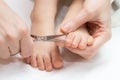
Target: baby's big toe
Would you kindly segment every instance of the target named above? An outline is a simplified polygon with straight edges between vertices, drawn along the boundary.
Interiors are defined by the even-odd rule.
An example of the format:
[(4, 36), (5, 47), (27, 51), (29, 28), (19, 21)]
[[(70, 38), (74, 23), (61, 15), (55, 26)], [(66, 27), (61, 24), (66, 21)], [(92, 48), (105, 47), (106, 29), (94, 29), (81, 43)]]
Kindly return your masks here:
[(63, 66), (63, 61), (61, 55), (57, 52), (58, 53), (53, 53), (51, 57), (52, 57), (52, 63), (54, 68), (57, 69), (64, 67)]
[(55, 69), (58, 69), (63, 67), (63, 61), (62, 60), (58, 60), (53, 63)]

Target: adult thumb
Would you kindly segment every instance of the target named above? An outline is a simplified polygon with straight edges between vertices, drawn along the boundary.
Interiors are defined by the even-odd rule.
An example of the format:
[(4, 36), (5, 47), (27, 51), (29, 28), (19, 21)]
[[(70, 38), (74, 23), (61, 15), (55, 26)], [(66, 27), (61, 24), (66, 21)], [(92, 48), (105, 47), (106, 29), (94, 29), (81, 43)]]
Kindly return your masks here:
[(73, 18), (73, 19), (62, 25), (61, 26), (61, 31), (65, 33), (69, 33), (76, 30), (78, 28), (82, 25), (89, 21), (90, 17), (88, 13), (85, 9), (83, 9), (79, 12), (80, 13)]
[(32, 53), (33, 55), (33, 41), (31, 37), (27, 34), (24, 38), (23, 36), (23, 38), (20, 43), (21, 43), (21, 54), (22, 58), (24, 58), (29, 57)]

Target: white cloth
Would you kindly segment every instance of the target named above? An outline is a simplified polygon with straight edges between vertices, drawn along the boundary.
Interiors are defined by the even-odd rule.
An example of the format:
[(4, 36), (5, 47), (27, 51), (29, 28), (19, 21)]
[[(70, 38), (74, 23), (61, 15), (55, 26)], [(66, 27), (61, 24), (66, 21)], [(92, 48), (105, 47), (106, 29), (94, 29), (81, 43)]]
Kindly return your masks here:
[(112, 16), (112, 22), (111, 26), (114, 27), (120, 27), (120, 9), (118, 9)]
[[(22, 62), (22, 61), (15, 57), (7, 60), (8, 61), (2, 60), (0, 60), (0, 80), (120, 80), (119, 74), (120, 74), (120, 53), (119, 47), (120, 45), (120, 28), (118, 27), (119, 28), (114, 28), (112, 29), (113, 37), (108, 43), (103, 46), (99, 52), (99, 54), (93, 59), (89, 61), (86, 61), (82, 59), (81, 58), (69, 53), (67, 50), (65, 54), (64, 53), (64, 58), (65, 64), (64, 68), (63, 68), (59, 70), (55, 70), (51, 72), (40, 71), (40, 70), (33, 68), (30, 66)], [(33, 4), (31, 1), (27, 0), (5, 0), (13, 10), (21, 16), (29, 26), (30, 24), (30, 17), (29, 19), (30, 14)], [(61, 17), (63, 17), (62, 13), (60, 13), (59, 17), (57, 20), (57, 22), (61, 21)], [(64, 7), (63, 11), (63, 13), (65, 8), (66, 10), (66, 7)]]

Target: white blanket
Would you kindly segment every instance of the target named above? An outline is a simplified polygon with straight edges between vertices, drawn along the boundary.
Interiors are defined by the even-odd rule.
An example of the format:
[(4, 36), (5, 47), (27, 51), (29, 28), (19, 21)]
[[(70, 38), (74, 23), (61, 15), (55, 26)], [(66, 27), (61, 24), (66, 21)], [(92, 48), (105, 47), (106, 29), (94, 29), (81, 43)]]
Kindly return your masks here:
[[(111, 29), (113, 34), (113, 38), (101, 48), (98, 54), (95, 58), (89, 61), (86, 61), (77, 56), (74, 55), (67, 51), (66, 52), (64, 55), (64, 59), (65, 63), (64, 64), (64, 68), (63, 68), (59, 70), (54, 70), (51, 72), (40, 71), (40, 70), (31, 67), (31, 66), (24, 63), (18, 57), (14, 57), (7, 60), (0, 60), (0, 80), (120, 80), (119, 74), (120, 74), (120, 53), (119, 44), (120, 46), (120, 29), (119, 27)], [(30, 0), (5, 0), (13, 10), (23, 18), (28, 25), (29, 27), (30, 25), (30, 18), (29, 18), (31, 10), (32, 10), (33, 4)], [(62, 18), (60, 17), (64, 17), (61, 12), (59, 17), (57, 20), (58, 24), (60, 22)], [(64, 7), (63, 12), (67, 8), (65, 7)]]

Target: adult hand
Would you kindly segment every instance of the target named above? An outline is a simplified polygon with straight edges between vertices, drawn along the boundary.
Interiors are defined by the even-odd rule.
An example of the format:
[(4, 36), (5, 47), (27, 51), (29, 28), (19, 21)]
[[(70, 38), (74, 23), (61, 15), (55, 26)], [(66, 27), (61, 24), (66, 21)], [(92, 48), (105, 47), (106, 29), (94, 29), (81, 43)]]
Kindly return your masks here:
[(7, 5), (4, 1), (0, 0), (0, 58), (6, 59), (7, 58), (11, 56), (9, 55), (13, 55), (19, 52), (20, 51), (21, 51), (21, 55), (22, 57), (26, 57), (30, 56), (30, 55), (32, 52), (32, 40), (29, 34), (29, 32), (27, 28), (25, 23), (20, 19), (20, 17), (16, 15), (17, 14), (13, 12)]
[[(87, 59), (88, 59), (92, 58), (100, 47), (111, 38), (110, 20), (110, 0), (85, 0), (84, 5), (83, 3), (83, 8), (79, 13), (79, 14), (74, 17), (76, 18), (74, 18), (68, 22), (64, 24), (61, 25), (61, 31), (65, 33), (69, 33), (76, 30), (77, 29), (82, 25), (86, 23), (87, 23), (88, 27), (89, 27), (89, 31), (92, 35), (94, 37), (94, 41), (93, 45), (88, 47), (88, 48), (84, 50), (77, 49), (67, 48), (71, 51), (82, 56)], [(64, 42), (63, 44), (61, 44), (63, 47)]]
[[(110, 19), (110, 9), (111, 7), (110, 0), (85, 0), (83, 5), (83, 9), (81, 10), (80, 10), (79, 14), (74, 17), (73, 19), (66, 23), (61, 25), (61, 30), (66, 33), (68, 33), (74, 31), (82, 25), (87, 22), (91, 23), (92, 24), (94, 24), (100, 27), (105, 27), (105, 28), (109, 27)], [(91, 26), (94, 27), (93, 25)]]

